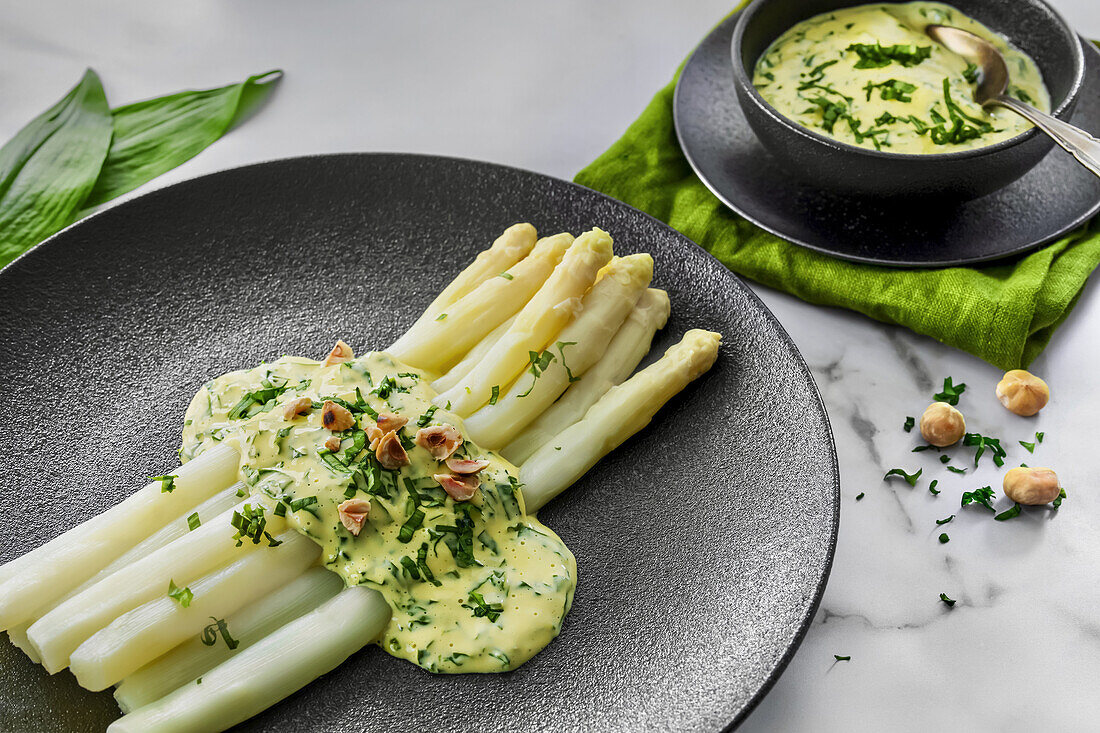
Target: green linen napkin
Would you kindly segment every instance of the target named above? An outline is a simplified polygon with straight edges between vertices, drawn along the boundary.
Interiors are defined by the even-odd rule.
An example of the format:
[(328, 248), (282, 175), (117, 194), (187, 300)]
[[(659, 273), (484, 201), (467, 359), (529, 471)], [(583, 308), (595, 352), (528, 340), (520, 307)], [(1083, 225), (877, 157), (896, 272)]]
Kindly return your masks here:
[(1043, 349), (1074, 306), (1091, 272), (1100, 262), (1100, 218), (1052, 244), (1008, 264), (923, 270), (901, 270), (842, 261), (796, 246), (762, 230), (727, 209), (694, 174), (678, 145), (673, 124), (673, 96), (678, 72), (672, 82), (659, 91), (641, 115), (609, 149), (575, 176), (575, 181), (637, 207), (685, 234), (738, 274), (816, 304), (848, 308), (887, 323), (898, 324), (971, 353), (1002, 369), (1026, 367)]

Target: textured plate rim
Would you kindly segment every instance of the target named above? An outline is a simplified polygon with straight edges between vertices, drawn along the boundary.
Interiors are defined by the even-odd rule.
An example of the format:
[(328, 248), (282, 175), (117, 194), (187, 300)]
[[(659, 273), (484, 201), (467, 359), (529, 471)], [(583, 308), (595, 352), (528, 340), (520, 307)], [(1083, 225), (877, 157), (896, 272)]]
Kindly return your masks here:
[(392, 152), (345, 152), (274, 158), (199, 175), (148, 191), (113, 205), (109, 205), (57, 232), (24, 252), (0, 270), (0, 287), (8, 277), (16, 277), (12, 265), (26, 258), (47, 257), (58, 247), (56, 243), (70, 230), (84, 227), (101, 215), (135, 201), (176, 189), (199, 185), (206, 180), (237, 174), (252, 169), (259, 169), (305, 161), (321, 162), (333, 159), (354, 160), (368, 162), (386, 158), (440, 161), (449, 164), (480, 166), (504, 170), (549, 181), (553, 184), (577, 189), (630, 211), (632, 215), (643, 217), (693, 248), (703, 257), (713, 260), (728, 277), (732, 286), (741, 289), (759, 309), (794, 357), (794, 365), (812, 387), (825, 427), (828, 451), (831, 458), (832, 519), (822, 571), (814, 586), (805, 610), (783, 652), (757, 689), (732, 716), (731, 720), (722, 730), (730, 731), (739, 726), (774, 686), (801, 645), (819, 608), (834, 562), (840, 522), (840, 474), (838, 457), (830, 417), (820, 391), (805, 358), (778, 319), (762, 300), (741, 278), (706, 250), (684, 234), (645, 212), (599, 191), (574, 182), (523, 168), (469, 158), (431, 154)]
[[(732, 13), (715, 26), (693, 50), (678, 77), (673, 97), (673, 121), (678, 144), (691, 169), (708, 190), (724, 205), (738, 215), (761, 229), (790, 243), (833, 258), (852, 262), (893, 268), (934, 269), (1004, 261), (1039, 248), (1050, 243), (1082, 225), (1100, 211), (1100, 200), (1096, 201), (1086, 213), (1037, 240), (997, 254), (978, 257), (949, 259), (932, 261), (922, 260), (882, 259), (842, 253), (804, 241), (763, 222), (746, 212), (716, 187), (703, 173), (684, 138), (681, 119), (681, 92), (684, 73), (693, 63), (711, 37), (723, 32), (727, 26), (735, 24), (742, 11), (738, 10)], [(1085, 55), (1095, 54), (1094, 60), (1100, 59), (1100, 51), (1089, 41), (1078, 34), (1078, 39)], [(1082, 95), (1089, 92), (1087, 72), (1081, 90)]]

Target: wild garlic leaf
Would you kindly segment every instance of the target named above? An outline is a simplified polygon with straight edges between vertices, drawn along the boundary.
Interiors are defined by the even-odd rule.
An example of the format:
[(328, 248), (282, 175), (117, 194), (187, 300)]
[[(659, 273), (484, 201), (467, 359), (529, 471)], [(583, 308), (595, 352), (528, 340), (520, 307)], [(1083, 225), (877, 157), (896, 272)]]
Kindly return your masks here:
[(0, 268), (32, 246), (71, 223), (92, 190), (108, 152), (112, 135), (111, 115), (99, 76), (89, 68), (79, 83), (59, 101), (25, 126), (0, 151)]
[(112, 109), (114, 135), (106, 161), (86, 203), (87, 208), (98, 206), (141, 185), (189, 160), (218, 139), (267, 97), (282, 74), (281, 70), (272, 70), (237, 83), (213, 89), (185, 91)]

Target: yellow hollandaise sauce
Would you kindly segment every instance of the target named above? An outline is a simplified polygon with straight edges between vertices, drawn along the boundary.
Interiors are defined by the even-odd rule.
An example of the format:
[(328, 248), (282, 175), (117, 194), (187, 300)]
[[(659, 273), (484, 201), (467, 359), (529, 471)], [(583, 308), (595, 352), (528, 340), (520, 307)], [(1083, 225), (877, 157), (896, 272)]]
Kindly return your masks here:
[(253, 496), (261, 494), (276, 502), (275, 510), (322, 547), (322, 562), (350, 585), (362, 584), (381, 591), (394, 613), (378, 644), (389, 653), (437, 673), (508, 671), (521, 665), (555, 638), (571, 605), (576, 581), (576, 559), (556, 534), (526, 512), (516, 466), (465, 439), (461, 417), (431, 404), (435, 395), (424, 373), (401, 364), (385, 353), (377, 352), (332, 365), (304, 358), (285, 357), (253, 369), (232, 372), (205, 383), (187, 410), (180, 460), (188, 461), (219, 442), (235, 446), (241, 455), (240, 476)]
[(773, 42), (756, 63), (753, 82), (760, 95), (780, 113), (803, 126), (849, 144), (897, 153), (936, 154), (987, 146), (1017, 136), (1032, 125), (1014, 112), (998, 107), (983, 109), (973, 99), (980, 72), (974, 65), (930, 39), (923, 30), (930, 24), (951, 25), (971, 32), (991, 42), (1005, 57), (1010, 77), (1009, 94), (1043, 111), (1050, 111), (1050, 97), (1036, 63), (1001, 36), (952, 7), (935, 1), (860, 5), (812, 17), (792, 27)]

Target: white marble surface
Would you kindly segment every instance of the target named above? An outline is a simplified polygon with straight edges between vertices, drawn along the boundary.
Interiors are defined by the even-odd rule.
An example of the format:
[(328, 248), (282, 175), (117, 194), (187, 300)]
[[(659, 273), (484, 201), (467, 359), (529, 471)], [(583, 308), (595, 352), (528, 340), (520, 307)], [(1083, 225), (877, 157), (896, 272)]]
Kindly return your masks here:
[[(1054, 388), (1053, 402), (1037, 420), (1012, 417), (992, 397), (999, 372), (974, 358), (898, 328), (886, 327), (850, 313), (809, 306), (776, 291), (755, 287), (795, 339), (813, 370), (832, 416), (843, 479), (841, 532), (835, 565), (821, 609), (794, 661), (742, 730), (1080, 730), (1100, 727), (1100, 585), (1095, 580), (1100, 541), (1091, 520), (1100, 510), (1094, 487), (1098, 465), (1093, 440), (1100, 301), (1093, 282), (1053, 344), (1033, 366)], [(537, 2), (435, 0), (412, 3), (267, 1), (159, 3), (38, 1), (0, 4), (0, 137), (6, 138), (74, 84), (85, 65), (98, 70), (115, 105), (183, 88), (219, 85), (276, 66), (288, 72), (270, 105), (243, 127), (145, 189), (233, 166), (284, 156), (335, 151), (378, 150), (442, 153), (507, 163), (569, 178), (615, 139), (730, 4), (722, 1), (666, 2), (628, 0)], [(1058, 516), (1040, 510), (1004, 524), (979, 510), (958, 510), (960, 491), (1000, 481), (987, 458), (978, 473), (959, 478), (942, 470), (934, 455), (908, 452), (917, 440), (900, 430), (905, 415), (918, 415), (947, 374), (970, 385), (962, 401), (971, 428), (1005, 437), (1011, 460), (1057, 467), (1070, 496)], [(1098, 0), (1054, 0), (1082, 33), (1100, 36)], [(940, 480), (941, 496), (880, 478), (896, 464)], [(1015, 442), (1045, 430), (1046, 442), (1030, 457)], [(940, 545), (934, 520), (953, 513), (949, 544)], [(941, 590), (959, 601), (953, 610), (939, 603)], [(852, 655), (852, 661), (834, 664), (833, 654)]]

